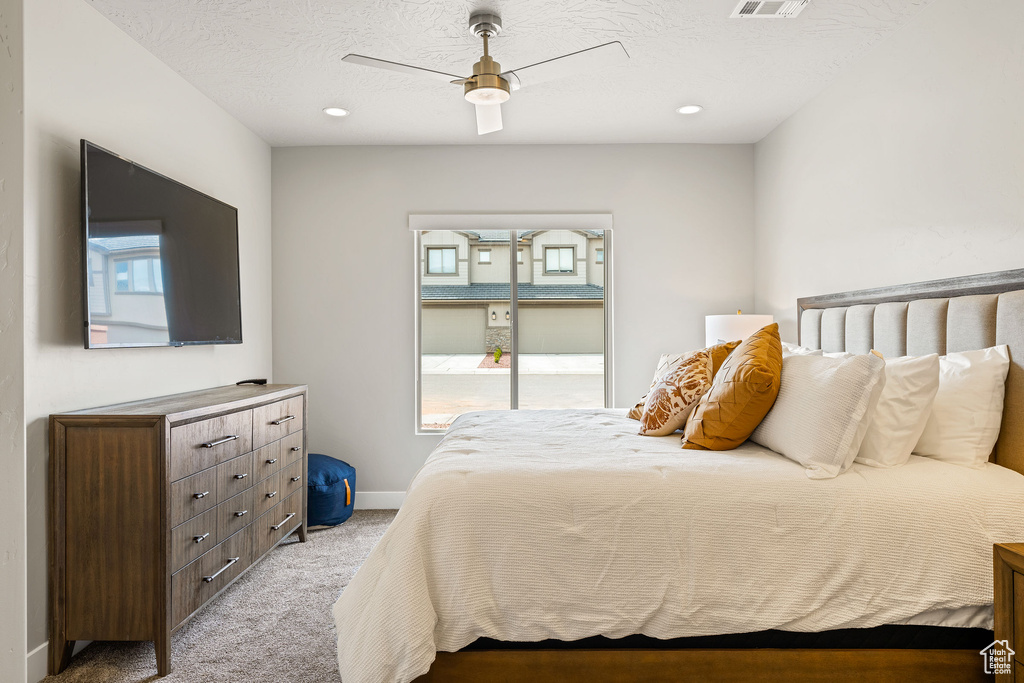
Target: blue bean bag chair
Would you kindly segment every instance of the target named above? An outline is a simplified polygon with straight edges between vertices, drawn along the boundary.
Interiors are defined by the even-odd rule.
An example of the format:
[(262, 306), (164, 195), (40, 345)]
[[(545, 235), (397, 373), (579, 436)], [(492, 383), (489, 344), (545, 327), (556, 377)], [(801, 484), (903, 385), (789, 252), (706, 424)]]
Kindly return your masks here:
[(355, 468), (343, 461), (319, 453), (308, 453), (308, 500), (307, 513), (309, 526), (332, 526), (340, 524), (347, 520), (353, 513), (356, 491), (356, 475)]

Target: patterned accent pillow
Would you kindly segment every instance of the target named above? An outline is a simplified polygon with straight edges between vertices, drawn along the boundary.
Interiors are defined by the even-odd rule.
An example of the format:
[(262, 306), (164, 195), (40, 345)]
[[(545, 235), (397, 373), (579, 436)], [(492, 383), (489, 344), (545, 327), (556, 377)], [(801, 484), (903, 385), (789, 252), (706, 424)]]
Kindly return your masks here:
[[(645, 403), (651, 390), (664, 377), (670, 372), (677, 368), (679, 364), (693, 353), (692, 351), (678, 354), (663, 354), (660, 359), (648, 392), (630, 410), (626, 416), (632, 419), (641, 420)], [(718, 371), (722, 364), (729, 355), (741, 342), (737, 341), (722, 343), (710, 347), (706, 350), (710, 351), (712, 360), (712, 379)]]
[(688, 354), (650, 390), (647, 396), (641, 418), (640, 435), (659, 436), (668, 435), (683, 427), (691, 411), (702, 396), (710, 389), (712, 381), (712, 358), (709, 348)]

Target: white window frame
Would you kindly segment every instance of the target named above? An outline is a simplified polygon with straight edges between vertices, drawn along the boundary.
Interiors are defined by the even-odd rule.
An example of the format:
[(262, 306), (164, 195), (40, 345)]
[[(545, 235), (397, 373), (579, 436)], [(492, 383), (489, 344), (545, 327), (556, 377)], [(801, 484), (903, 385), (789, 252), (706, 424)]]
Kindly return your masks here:
[[(574, 275), (577, 273), (576, 262), (576, 247), (573, 245), (543, 245), (543, 253), (544, 275)], [(551, 270), (548, 267), (548, 255), (551, 250), (558, 250), (559, 269)], [(563, 251), (570, 251), (570, 270), (562, 270), (560, 267)]]
[[(437, 276), (444, 277), (458, 276), (459, 272), (459, 258), (457, 245), (424, 245), (422, 250), (424, 267), (423, 270), (426, 275), (433, 277)], [(430, 252), (435, 250), (441, 252), (441, 270), (436, 272), (430, 270)], [(454, 261), (454, 270), (451, 272), (444, 272), (444, 250), (454, 251), (455, 256)]]
[[(613, 248), (613, 215), (608, 213), (568, 214), (525, 213), (515, 214), (409, 214), (409, 229), (414, 233), (413, 248), (415, 275), (413, 279), (414, 367), (414, 434), (437, 438), (446, 430), (422, 428), (422, 367), (421, 288), (426, 268), (418, 267), (419, 259), (424, 257), (421, 233), (426, 231), (495, 230), (512, 232), (510, 244), (518, 245), (518, 235), (525, 231), (542, 230), (602, 230), (605, 250), (604, 289), (604, 402), (606, 407), (614, 406), (614, 364)], [(513, 347), (518, 345), (517, 277), (510, 277), (512, 299), (511, 320)], [(512, 354), (510, 378), (511, 408), (516, 410), (515, 398), (518, 394), (518, 354)], [(517, 257), (510, 248), (510, 275), (516, 273)]]

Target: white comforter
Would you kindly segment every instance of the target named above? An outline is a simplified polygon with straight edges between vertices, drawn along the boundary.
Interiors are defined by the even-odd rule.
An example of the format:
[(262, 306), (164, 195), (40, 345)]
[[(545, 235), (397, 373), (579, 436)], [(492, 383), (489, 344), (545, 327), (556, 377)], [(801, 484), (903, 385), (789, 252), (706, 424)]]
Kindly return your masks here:
[(339, 666), (344, 683), (406, 682), (427, 671), (437, 651), (456, 651), (480, 637), (519, 641), (638, 634), (666, 638), (777, 629), (811, 631), (894, 623), (931, 611), (992, 604), (992, 543), (1024, 541), (1024, 476), (993, 464), (976, 471), (916, 456), (900, 469), (879, 469), (858, 465), (833, 480), (810, 480), (800, 465), (752, 443), (730, 452), (682, 451), (678, 437), (636, 437), (637, 424), (616, 410), (473, 412), (459, 418), (416, 476), (398, 515), (335, 605)]

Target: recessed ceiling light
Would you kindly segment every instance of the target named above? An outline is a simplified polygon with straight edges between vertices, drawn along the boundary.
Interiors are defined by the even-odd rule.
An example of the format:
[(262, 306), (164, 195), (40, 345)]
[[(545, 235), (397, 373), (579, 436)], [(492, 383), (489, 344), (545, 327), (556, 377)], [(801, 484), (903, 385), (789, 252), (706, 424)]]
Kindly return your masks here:
[(344, 108), (336, 107), (327, 107), (323, 109), (324, 113), (330, 116), (337, 117), (343, 117), (348, 116), (350, 112)]
[(700, 105), (692, 104), (690, 105), (685, 105), (678, 108), (676, 112), (680, 114), (695, 114), (701, 112), (704, 108)]

